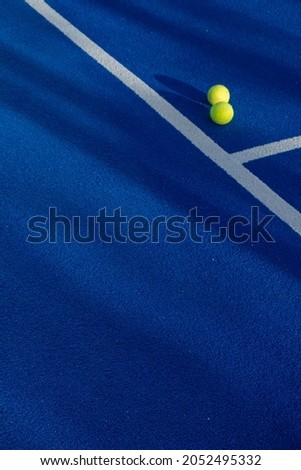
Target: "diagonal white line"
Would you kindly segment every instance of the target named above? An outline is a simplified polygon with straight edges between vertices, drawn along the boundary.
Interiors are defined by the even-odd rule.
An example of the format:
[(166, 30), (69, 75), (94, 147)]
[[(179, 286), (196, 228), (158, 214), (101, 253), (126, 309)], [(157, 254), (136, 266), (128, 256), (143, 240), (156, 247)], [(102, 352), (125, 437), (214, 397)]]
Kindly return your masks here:
[(224, 150), (196, 126), (193, 124), (157, 93), (150, 87), (90, 39), (59, 14), (42, 0), (26, 0), (26, 2), (42, 15), (46, 19), (92, 58), (122, 82), (159, 114), (183, 134), (191, 141), (198, 139), (201, 150), (207, 156), (214, 154), (225, 158), (227, 154)]
[(205, 155), (215, 163), (250, 193), (301, 236), (301, 214), (263, 182), (217, 144), (200, 129), (150, 87), (95, 43), (42, 0), (24, 0), (49, 22), (59, 30), (74, 43), (136, 94), (165, 120), (176, 129)]
[(258, 146), (230, 154), (236, 161), (242, 164), (258, 159), (279, 154), (301, 148), (301, 136), (296, 136), (296, 137), (285, 139), (260, 146)]

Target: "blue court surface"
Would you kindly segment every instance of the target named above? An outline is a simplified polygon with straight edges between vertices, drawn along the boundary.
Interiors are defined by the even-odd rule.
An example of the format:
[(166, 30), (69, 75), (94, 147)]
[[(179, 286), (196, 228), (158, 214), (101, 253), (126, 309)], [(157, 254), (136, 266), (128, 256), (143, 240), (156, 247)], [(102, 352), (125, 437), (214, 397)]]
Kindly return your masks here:
[[(76, 0), (0, 0), (1, 12), (1, 125), (1, 232), (2, 236), (1, 277), (1, 379), (0, 447), (4, 449), (301, 449), (301, 301), (300, 264), (301, 206), (301, 3), (297, 0)], [(249, 220), (254, 206), (260, 221), (273, 214), (266, 228), (274, 241), (270, 243), (261, 235), (242, 241), (245, 225), (236, 224), (236, 238), (213, 244), (212, 235), (218, 236), (218, 226), (207, 232), (199, 225), (202, 244), (187, 237), (178, 243), (180, 223), (174, 225), (173, 243), (166, 242), (164, 225), (158, 228), (158, 240), (96, 241), (64, 243), (64, 224), (58, 222), (56, 242), (33, 243), (43, 225), (27, 226), (33, 216), (47, 217), (52, 206), (61, 217), (80, 217), (82, 237), (87, 231), (87, 216), (96, 216), (103, 207), (110, 216), (117, 207), (128, 218), (139, 215), (150, 221), (159, 216), (185, 218), (194, 207), (203, 218), (218, 216), (225, 227), (234, 215)], [(228, 85), (235, 114), (232, 123), (221, 127), (210, 120), (206, 92), (216, 82)], [(106, 235), (114, 234), (110, 223)]]

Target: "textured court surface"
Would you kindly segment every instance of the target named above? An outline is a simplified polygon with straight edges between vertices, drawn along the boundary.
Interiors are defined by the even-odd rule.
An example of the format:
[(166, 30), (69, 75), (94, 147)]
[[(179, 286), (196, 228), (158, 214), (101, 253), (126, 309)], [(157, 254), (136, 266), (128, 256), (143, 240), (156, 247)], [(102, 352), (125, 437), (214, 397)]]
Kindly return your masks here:
[[(1, 263), (0, 426), (0, 447), (8, 449), (301, 449), (301, 295), (300, 288), (301, 132), (300, 117), (301, 87), (301, 6), (298, 0), (261, 1), (99, 0), (50, 0), (48, 5), (165, 100), (221, 150), (206, 155), (168, 121), (23, 0), (1, 0), (0, 48), (1, 72), (1, 233), (3, 238)], [(68, 217), (95, 215), (102, 206), (110, 212), (119, 206), (128, 217), (139, 214), (151, 219), (159, 215), (185, 215), (195, 206), (203, 216), (218, 215), (225, 221), (237, 213), (248, 218), (252, 206), (259, 206), (261, 216), (277, 213), (269, 227), (275, 242), (211, 244), (205, 233), (203, 243), (159, 244), (75, 244), (28, 244), (27, 220), (35, 214), (47, 215), (50, 205)], [(205, 101), (205, 90), (218, 81), (230, 87), (236, 117), (230, 125), (221, 128), (210, 122)], [(246, 162), (242, 166), (227, 165), (236, 156)], [(200, 148), (208, 149), (201, 138)]]

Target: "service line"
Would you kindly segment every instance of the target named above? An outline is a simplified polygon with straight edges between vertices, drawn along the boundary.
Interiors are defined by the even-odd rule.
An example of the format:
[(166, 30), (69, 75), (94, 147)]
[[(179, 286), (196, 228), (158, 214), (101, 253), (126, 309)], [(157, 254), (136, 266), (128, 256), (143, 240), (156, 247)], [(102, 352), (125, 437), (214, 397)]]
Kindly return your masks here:
[(231, 155), (236, 161), (241, 163), (241, 164), (253, 161), (259, 159), (283, 153), (301, 148), (301, 136), (296, 136), (296, 137), (285, 139), (259, 146), (233, 153)]

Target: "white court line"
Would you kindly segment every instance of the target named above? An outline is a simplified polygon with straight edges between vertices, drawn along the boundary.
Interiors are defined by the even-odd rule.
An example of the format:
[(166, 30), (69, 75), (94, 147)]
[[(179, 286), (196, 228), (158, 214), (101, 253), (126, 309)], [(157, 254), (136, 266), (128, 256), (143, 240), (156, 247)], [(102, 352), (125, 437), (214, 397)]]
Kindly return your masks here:
[(301, 236), (301, 214), (263, 182), (240, 163), (234, 159), (200, 129), (150, 87), (111, 56), (42, 0), (24, 0), (49, 22), (59, 30), (74, 43), (136, 94), (165, 120), (175, 128), (205, 155), (215, 163), (250, 193)]
[(296, 136), (296, 137), (285, 139), (278, 141), (244, 150), (230, 154), (236, 161), (242, 164), (248, 162), (266, 157), (271, 156), (301, 148), (301, 136)]

